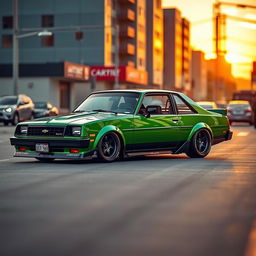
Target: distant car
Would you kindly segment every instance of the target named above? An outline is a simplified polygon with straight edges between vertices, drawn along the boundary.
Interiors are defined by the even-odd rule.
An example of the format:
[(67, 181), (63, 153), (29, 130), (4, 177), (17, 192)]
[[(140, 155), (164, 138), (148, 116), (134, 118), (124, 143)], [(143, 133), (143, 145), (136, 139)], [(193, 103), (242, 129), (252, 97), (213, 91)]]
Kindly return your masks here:
[(230, 102), (227, 107), (227, 114), (230, 121), (230, 123), (235, 122), (247, 122), (251, 125), (252, 125), (254, 120), (253, 113), (251, 106), (249, 102), (250, 101), (239, 100), (235, 100), (237, 101), (230, 101)]
[(21, 121), (29, 120), (33, 118), (34, 109), (34, 105), (32, 100), (31, 99), (31, 98), (26, 95), (22, 94), (21, 94), (17, 96), (4, 96), (0, 98), (0, 122), (4, 122), (4, 125), (8, 125), (10, 122), (14, 125)]
[(216, 103), (212, 101), (200, 101), (196, 103), (205, 109), (208, 109), (206, 110), (211, 109), (216, 109), (218, 108)]
[(52, 104), (49, 102), (34, 102), (35, 107), (34, 114), (34, 118), (39, 118), (43, 117), (54, 116), (59, 115), (59, 111), (57, 107), (56, 107)]
[(232, 134), (227, 117), (223, 109), (222, 113), (217, 113), (218, 109), (209, 111), (202, 108), (189, 98), (181, 93), (162, 90), (110, 90), (95, 92), (88, 96), (70, 115), (54, 117), (48, 117), (22, 123), (17, 125), (14, 136), (10, 141), (16, 150), (15, 157), (31, 157), (43, 161), (50, 161), (54, 159), (85, 159), (89, 157), (96, 158), (109, 162), (134, 154), (165, 153), (179, 154), (184, 153), (193, 158), (202, 158), (208, 155), (212, 145), (232, 139)]

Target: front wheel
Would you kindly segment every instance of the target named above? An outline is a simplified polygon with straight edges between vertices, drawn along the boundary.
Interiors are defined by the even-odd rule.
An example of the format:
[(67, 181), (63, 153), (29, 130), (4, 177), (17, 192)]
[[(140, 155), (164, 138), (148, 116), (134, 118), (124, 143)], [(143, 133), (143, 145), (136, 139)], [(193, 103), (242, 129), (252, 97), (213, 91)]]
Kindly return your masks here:
[(208, 130), (204, 129), (200, 129), (194, 134), (190, 142), (190, 144), (188, 152), (186, 152), (187, 155), (192, 158), (203, 158), (206, 156), (207, 156), (211, 149), (211, 136)]
[(119, 137), (116, 133), (112, 132), (110, 132), (103, 135), (103, 136), (100, 140), (98, 145), (98, 149), (99, 157), (100, 159), (106, 162), (110, 162), (114, 161), (119, 158), (121, 150), (121, 143)]

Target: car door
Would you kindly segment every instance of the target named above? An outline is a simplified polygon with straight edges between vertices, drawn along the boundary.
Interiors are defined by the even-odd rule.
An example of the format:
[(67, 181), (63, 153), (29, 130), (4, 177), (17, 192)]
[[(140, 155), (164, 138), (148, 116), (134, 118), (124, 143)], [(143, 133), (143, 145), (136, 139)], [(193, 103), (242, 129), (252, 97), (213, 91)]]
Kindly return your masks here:
[(174, 100), (177, 111), (177, 117), (179, 120), (178, 125), (180, 130), (179, 135), (182, 141), (186, 141), (193, 127), (198, 123), (202, 121), (201, 119), (202, 119), (189, 103), (178, 94), (174, 93), (172, 93), (173, 100)]
[[(126, 147), (127, 151), (152, 151), (157, 150), (172, 149), (177, 147), (178, 141), (179, 136), (177, 136), (179, 132), (177, 115), (175, 114), (174, 109), (169, 93), (161, 93), (149, 93), (144, 96), (142, 103), (138, 112), (134, 117), (134, 126), (132, 131), (129, 137), (129, 142)], [(148, 114), (150, 107), (156, 111)]]

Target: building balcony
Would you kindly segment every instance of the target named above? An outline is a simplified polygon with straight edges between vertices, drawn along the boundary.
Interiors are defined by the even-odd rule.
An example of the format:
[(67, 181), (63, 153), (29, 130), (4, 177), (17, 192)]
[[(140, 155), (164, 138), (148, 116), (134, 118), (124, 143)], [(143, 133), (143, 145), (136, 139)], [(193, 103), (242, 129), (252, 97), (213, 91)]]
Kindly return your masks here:
[(135, 46), (132, 44), (128, 43), (124, 43), (120, 48), (120, 51), (119, 51), (121, 55), (134, 55), (135, 53)]
[(132, 10), (128, 8), (125, 8), (121, 10), (118, 16), (119, 20), (124, 21), (135, 21), (135, 12)]
[(126, 5), (131, 4), (135, 4), (135, 0), (119, 0), (120, 3), (124, 5), (124, 4), (128, 4)]
[(123, 25), (121, 26), (120, 27), (120, 37), (125, 38), (134, 38), (135, 36), (135, 29), (132, 27), (128, 25)]

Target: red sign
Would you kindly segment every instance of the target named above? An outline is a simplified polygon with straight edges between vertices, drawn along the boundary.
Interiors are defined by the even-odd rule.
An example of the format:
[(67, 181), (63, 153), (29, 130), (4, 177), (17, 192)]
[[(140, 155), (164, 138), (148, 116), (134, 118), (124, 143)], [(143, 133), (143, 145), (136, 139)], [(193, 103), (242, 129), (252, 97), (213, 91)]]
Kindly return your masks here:
[(128, 82), (146, 85), (148, 81), (148, 79), (147, 72), (145, 71), (138, 70), (134, 68), (126, 66), (120, 66), (116, 69), (115, 67), (111, 66), (112, 67), (98, 66), (94, 66), (90, 67), (90, 75), (96, 78), (97, 81), (114, 81), (117, 74), (120, 82)]
[(69, 62), (64, 62), (64, 77), (67, 78), (81, 80), (89, 80), (90, 76), (90, 67), (88, 66), (77, 64)]

